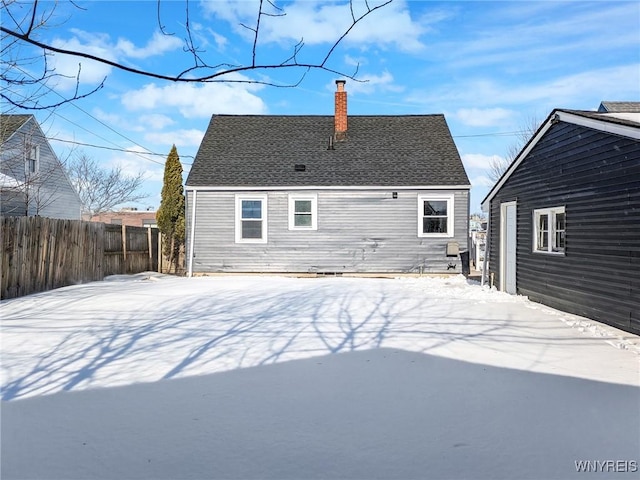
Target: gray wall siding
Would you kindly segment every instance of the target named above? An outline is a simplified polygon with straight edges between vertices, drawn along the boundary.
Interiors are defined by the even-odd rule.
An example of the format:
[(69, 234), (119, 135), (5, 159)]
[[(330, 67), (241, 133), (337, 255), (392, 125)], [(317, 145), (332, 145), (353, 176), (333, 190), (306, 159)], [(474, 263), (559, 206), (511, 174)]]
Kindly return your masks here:
[[(268, 242), (263, 244), (235, 244), (235, 192), (197, 191), (193, 272), (199, 272), (401, 272), (461, 272), (460, 257), (446, 257), (447, 242), (459, 242), (461, 252), (467, 249), (468, 235), (468, 191), (398, 191), (398, 199), (393, 199), (391, 190), (344, 191), (304, 191), (318, 195), (318, 229), (314, 231), (288, 231), (288, 194), (301, 192), (268, 192)], [(446, 194), (454, 192), (455, 225), (454, 238), (418, 238), (418, 193)], [(190, 244), (193, 191), (187, 191), (187, 248)], [(456, 264), (456, 270), (446, 270), (449, 263)]]
[[(509, 178), (490, 203), (491, 231), (490, 270), (495, 276), (495, 284), (500, 286), (500, 202), (517, 201), (517, 251), (516, 270), (517, 292), (545, 304), (640, 334), (640, 141), (561, 122), (549, 130)], [(537, 209), (564, 206), (566, 215), (566, 241), (565, 256), (533, 252), (533, 211)]]
[[(33, 119), (27, 122), (2, 145), (0, 168), (1, 173), (11, 176), (23, 184), (19, 189), (7, 189), (2, 192), (2, 203), (1, 214), (6, 215), (37, 215), (45, 217), (64, 219), (81, 219), (81, 202), (64, 171), (64, 168), (51, 148), (40, 128)], [(40, 149), (38, 173), (29, 175), (25, 170), (25, 152), (28, 144), (38, 144)]]

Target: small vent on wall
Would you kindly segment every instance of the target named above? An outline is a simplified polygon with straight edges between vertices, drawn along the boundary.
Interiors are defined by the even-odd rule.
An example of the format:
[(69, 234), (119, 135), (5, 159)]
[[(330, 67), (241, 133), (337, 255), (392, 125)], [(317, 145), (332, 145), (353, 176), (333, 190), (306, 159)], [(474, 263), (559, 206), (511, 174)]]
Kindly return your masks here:
[(301, 172), (306, 171), (306, 165), (302, 164), (297, 164), (294, 166), (294, 170), (298, 172)]

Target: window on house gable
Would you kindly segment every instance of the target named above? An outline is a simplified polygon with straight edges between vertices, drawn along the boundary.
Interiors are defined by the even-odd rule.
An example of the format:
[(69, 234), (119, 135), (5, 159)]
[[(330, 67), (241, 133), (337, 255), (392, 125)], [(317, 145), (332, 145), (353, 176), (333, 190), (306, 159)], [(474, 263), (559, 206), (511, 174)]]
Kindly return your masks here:
[(289, 194), (289, 230), (317, 230), (317, 195), (313, 194)]
[(32, 174), (37, 172), (39, 168), (39, 150), (40, 150), (38, 145), (27, 145), (26, 149), (25, 170), (26, 174)]
[(267, 219), (266, 215), (267, 201), (266, 195), (236, 195), (236, 243), (266, 243), (267, 239)]
[(550, 208), (534, 210), (534, 241), (533, 250), (537, 252), (549, 253), (564, 254), (565, 250), (566, 232), (566, 220), (565, 207)]
[(441, 196), (425, 196), (418, 196), (418, 237), (425, 237), (433, 236), (446, 237), (452, 237), (454, 234), (454, 224), (453, 195)]

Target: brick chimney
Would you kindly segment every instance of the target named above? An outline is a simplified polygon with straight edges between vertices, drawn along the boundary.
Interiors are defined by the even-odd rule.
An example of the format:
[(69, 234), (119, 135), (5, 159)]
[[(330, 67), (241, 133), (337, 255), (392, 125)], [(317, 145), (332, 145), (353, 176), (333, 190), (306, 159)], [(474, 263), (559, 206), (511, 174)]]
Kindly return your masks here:
[(347, 93), (344, 88), (346, 81), (344, 80), (336, 80), (337, 90), (335, 93), (335, 116), (334, 121), (335, 139), (339, 141), (342, 140), (346, 140), (347, 132)]

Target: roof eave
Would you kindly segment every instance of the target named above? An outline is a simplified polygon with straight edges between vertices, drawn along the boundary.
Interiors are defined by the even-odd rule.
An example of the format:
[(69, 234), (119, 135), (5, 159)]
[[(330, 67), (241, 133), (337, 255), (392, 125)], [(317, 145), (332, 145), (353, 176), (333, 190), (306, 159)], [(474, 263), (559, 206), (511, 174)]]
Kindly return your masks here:
[[(22, 115), (14, 115), (17, 116), (23, 116), (25, 117), (24, 121), (19, 124), (15, 126), (14, 130), (3, 140), (2, 139), (2, 144), (4, 144), (8, 142), (18, 131), (31, 120), (36, 118), (31, 114), (26, 114)], [(5, 115), (10, 117), (10, 114)]]
[(587, 117), (571, 112), (560, 109), (554, 109), (537, 131), (517, 156), (499, 180), (495, 184), (481, 203), (481, 207), (484, 212), (488, 212), (491, 201), (506, 182), (515, 170), (550, 128), (551, 126), (560, 121), (598, 130), (604, 132), (623, 136), (636, 139), (640, 139), (640, 126), (623, 125), (609, 121), (605, 117), (599, 118)]
[(282, 186), (262, 186), (258, 185), (250, 186), (216, 186), (190, 185), (186, 184), (184, 189), (192, 191), (282, 191), (305, 190), (467, 190), (471, 189), (471, 184), (453, 185), (417, 185), (405, 186), (391, 185), (387, 186), (383, 185), (367, 185), (357, 186), (353, 185), (349, 186), (333, 185), (329, 186), (325, 185)]

